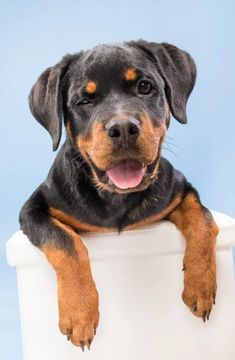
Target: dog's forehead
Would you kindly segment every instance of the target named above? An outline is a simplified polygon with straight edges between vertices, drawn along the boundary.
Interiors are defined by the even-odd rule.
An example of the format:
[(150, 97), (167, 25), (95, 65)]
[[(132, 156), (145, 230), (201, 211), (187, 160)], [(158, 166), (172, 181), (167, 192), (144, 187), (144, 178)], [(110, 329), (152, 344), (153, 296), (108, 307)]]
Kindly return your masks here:
[(84, 59), (85, 63), (86, 61), (90, 62), (90, 60), (94, 60), (96, 62), (105, 63), (108, 61), (117, 59), (116, 56), (120, 56), (120, 60), (125, 61), (127, 61), (128, 57), (132, 55), (137, 50), (125, 44), (101, 44), (89, 50), (84, 53)]
[(116, 45), (108, 44), (103, 44), (105, 45), (100, 45), (91, 50), (87, 54), (84, 59), (84, 64), (87, 69), (90, 70), (98, 66), (101, 68), (109, 69), (118, 68), (122, 69), (128, 66), (140, 65), (144, 63), (145, 58), (142, 53), (142, 52), (135, 48), (124, 44), (114, 44)]
[[(96, 47), (90, 50), (84, 52), (79, 60), (73, 64), (73, 68), (74, 72), (80, 79), (85, 80), (101, 80), (105, 78), (113, 79), (123, 77), (124, 72), (132, 69), (134, 70), (147, 71), (145, 70), (154, 71), (154, 66), (151, 62), (145, 55), (143, 51), (133, 46), (130, 46), (126, 44), (104, 44)], [(133, 74), (129, 73), (134, 79), (134, 71)]]

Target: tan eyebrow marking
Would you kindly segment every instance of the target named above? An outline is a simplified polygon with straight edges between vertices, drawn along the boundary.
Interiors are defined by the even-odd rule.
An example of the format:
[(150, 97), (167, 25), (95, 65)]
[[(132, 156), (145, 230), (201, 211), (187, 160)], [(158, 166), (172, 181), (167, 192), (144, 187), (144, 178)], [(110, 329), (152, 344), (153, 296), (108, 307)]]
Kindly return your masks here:
[(132, 81), (136, 80), (137, 76), (137, 72), (135, 68), (129, 68), (125, 70), (124, 75), (125, 79), (128, 81)]
[(86, 85), (85, 89), (88, 94), (94, 94), (96, 92), (97, 86), (96, 82), (92, 81), (89, 81)]

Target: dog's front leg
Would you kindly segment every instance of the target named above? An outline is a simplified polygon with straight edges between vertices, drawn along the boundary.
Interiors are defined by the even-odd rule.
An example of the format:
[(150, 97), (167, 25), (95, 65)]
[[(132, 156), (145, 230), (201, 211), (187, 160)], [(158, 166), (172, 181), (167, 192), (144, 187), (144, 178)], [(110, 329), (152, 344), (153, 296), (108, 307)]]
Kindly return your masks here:
[(184, 236), (186, 241), (186, 247), (183, 265), (184, 275), (184, 290), (182, 296), (184, 302), (197, 317), (202, 317), (204, 321), (209, 318), (212, 307), (215, 302), (216, 288), (216, 271), (215, 246), (218, 229), (209, 210), (202, 206), (196, 192), (192, 191), (186, 195), (178, 206), (167, 218), (174, 223)]
[(85, 345), (89, 348), (96, 331), (99, 319), (98, 302), (98, 295), (91, 273), (90, 264), (87, 250), (80, 238), (74, 230), (68, 226), (55, 219), (53, 222), (72, 239), (74, 246), (74, 253), (70, 255), (63, 250), (50, 245), (43, 245), (42, 250), (55, 270), (57, 276), (58, 294), (59, 316), (59, 325), (61, 332), (67, 336), (71, 340), (74, 345), (80, 346), (84, 350)]
[(85, 345), (89, 348), (95, 333), (99, 321), (98, 298), (98, 294), (91, 272), (89, 259), (87, 250), (76, 231), (68, 225), (63, 223), (38, 207), (34, 206), (33, 200), (30, 200), (21, 213), (21, 226), (23, 230), (28, 236), (32, 243), (41, 249), (56, 272), (58, 291), (59, 319), (59, 326), (62, 333), (70, 339), (74, 345), (80, 346), (84, 350)]

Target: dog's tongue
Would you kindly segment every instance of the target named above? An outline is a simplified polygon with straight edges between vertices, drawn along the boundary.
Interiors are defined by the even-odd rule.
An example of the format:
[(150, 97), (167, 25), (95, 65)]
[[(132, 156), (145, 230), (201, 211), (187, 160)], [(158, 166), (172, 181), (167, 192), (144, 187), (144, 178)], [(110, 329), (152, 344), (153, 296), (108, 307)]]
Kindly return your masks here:
[(144, 165), (137, 161), (131, 160), (126, 160), (108, 170), (107, 173), (108, 176), (118, 188), (123, 189), (129, 188), (133, 188), (139, 185), (145, 173), (146, 168)]

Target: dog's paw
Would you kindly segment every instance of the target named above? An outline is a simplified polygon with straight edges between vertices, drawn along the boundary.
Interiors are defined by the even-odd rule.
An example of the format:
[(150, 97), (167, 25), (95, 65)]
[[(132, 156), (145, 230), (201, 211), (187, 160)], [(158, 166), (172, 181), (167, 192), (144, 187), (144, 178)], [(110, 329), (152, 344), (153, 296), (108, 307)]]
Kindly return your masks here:
[(216, 289), (216, 274), (215, 267), (214, 265), (202, 271), (202, 268), (200, 271), (200, 266), (191, 266), (184, 268), (184, 290), (182, 296), (184, 302), (190, 309), (195, 316), (202, 318), (204, 322), (209, 319), (212, 308), (215, 303)]
[(98, 294), (95, 285), (87, 287), (81, 289), (80, 287), (80, 291), (76, 291), (76, 287), (72, 288), (66, 288), (60, 289), (59, 294), (59, 326), (62, 334), (66, 335), (68, 340), (70, 340), (75, 345), (80, 347), (84, 352), (85, 346), (89, 349), (92, 341), (96, 332), (99, 320), (98, 299)]

